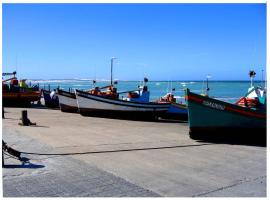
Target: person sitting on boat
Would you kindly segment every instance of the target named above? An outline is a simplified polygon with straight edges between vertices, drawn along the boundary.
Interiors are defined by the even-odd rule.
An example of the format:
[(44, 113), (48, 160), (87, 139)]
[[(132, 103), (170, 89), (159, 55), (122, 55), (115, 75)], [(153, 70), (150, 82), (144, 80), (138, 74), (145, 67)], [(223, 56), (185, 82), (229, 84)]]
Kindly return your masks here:
[(107, 93), (106, 91), (106, 96), (113, 98), (118, 98), (119, 96), (117, 92), (117, 88), (113, 87), (113, 85), (110, 85), (108, 88)]
[(19, 92), (20, 91), (18, 82), (17, 78), (12, 78), (10, 82), (10, 91), (15, 92)]
[(119, 94), (117, 92), (117, 88), (113, 87), (111, 87), (111, 97), (114, 98), (118, 98), (119, 96)]
[(100, 90), (99, 87), (95, 87), (94, 89), (90, 90), (90, 93), (95, 95), (99, 95), (100, 94)]
[(167, 93), (166, 95), (160, 98), (160, 101), (171, 102), (176, 102), (176, 98), (174, 98), (174, 95), (170, 93)]
[(129, 93), (128, 91), (127, 97), (130, 98), (139, 98), (140, 96), (138, 91), (130, 91)]
[(19, 86), (22, 88), (28, 88), (28, 85), (26, 83), (26, 79), (22, 79), (21, 81), (20, 79)]
[(56, 90), (55, 89), (53, 90), (52, 91), (50, 94), (51, 99), (55, 99), (56, 97)]

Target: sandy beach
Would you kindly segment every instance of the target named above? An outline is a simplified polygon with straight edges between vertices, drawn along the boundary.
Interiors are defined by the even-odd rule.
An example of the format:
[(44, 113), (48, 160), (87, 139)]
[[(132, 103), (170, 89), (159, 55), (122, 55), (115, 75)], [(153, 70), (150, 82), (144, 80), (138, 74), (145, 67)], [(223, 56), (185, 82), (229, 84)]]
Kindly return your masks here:
[[(19, 126), (21, 111), (25, 108), (5, 108), (5, 119), (3, 119), (3, 140), (10, 146), (22, 152), (38, 153), (52, 155), (36, 155), (23, 153), (22, 156), (30, 159), (30, 164), (22, 165), (19, 161), (5, 155), (6, 168), (3, 168), (3, 191), (4, 197), (53, 197), (104, 196), (117, 197), (121, 196), (132, 197), (154, 197), (158, 196), (167, 197), (198, 197), (202, 196), (213, 197), (266, 197), (266, 147), (246, 145), (209, 143), (191, 140), (188, 134), (188, 124), (179, 122), (147, 122), (88, 117), (84, 117), (78, 114), (65, 113), (55, 110), (40, 108), (27, 108), (29, 120), (36, 122), (37, 126)], [(55, 155), (70, 153), (70, 155)]]

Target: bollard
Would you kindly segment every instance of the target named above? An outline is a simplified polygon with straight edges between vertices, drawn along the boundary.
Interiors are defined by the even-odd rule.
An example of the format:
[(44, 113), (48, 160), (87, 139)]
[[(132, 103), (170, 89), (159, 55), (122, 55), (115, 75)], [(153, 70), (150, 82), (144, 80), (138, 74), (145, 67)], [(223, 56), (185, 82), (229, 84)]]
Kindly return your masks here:
[(28, 118), (27, 114), (27, 110), (22, 110), (21, 115), (21, 117), (22, 123), (19, 123), (19, 125), (27, 126), (32, 125), (36, 125), (36, 123), (32, 123)]
[(28, 126), (29, 124), (29, 120), (27, 116), (27, 110), (22, 110), (21, 115), (22, 124), (25, 126)]

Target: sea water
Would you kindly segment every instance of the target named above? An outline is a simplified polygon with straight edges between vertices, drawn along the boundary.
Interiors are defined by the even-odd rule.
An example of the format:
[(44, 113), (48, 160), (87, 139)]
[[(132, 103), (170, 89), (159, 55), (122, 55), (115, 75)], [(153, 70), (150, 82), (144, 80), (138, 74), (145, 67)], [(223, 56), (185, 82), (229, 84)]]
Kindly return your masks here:
[[(177, 99), (177, 102), (185, 103), (184, 97), (185, 95), (184, 91), (187, 87), (192, 92), (200, 94), (205, 93), (207, 85), (205, 81), (175, 81), (171, 82), (165, 81), (148, 81), (147, 85), (150, 92), (150, 97), (151, 101), (154, 101), (165, 95), (173, 89), (175, 89), (174, 94)], [(209, 96), (228, 102), (233, 103), (246, 94), (250, 85), (250, 81), (208, 81), (209, 92)], [(80, 79), (72, 80), (32, 80), (27, 82), (32, 84), (30, 85), (39, 84), (40, 88), (48, 89), (50, 86), (50, 90), (58, 88), (66, 90), (72, 89), (88, 90), (94, 87), (92, 80)], [(116, 86), (119, 93), (120, 92), (136, 90), (142, 83), (141, 81), (118, 81)], [(95, 85), (100, 87), (105, 86), (111, 83), (108, 81), (98, 81)], [(264, 83), (259, 81), (254, 83), (254, 85), (259, 85), (264, 86)], [(120, 98), (126, 96), (126, 92), (122, 94), (120, 94)]]

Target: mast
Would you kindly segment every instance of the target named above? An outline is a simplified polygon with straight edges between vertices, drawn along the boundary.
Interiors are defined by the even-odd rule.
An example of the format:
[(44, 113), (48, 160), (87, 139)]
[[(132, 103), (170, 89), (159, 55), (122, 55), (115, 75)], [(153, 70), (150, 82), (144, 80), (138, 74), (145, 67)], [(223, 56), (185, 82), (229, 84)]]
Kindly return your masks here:
[(114, 57), (112, 57), (111, 60), (111, 85), (113, 85), (113, 60), (117, 59)]
[(249, 74), (251, 81), (251, 87), (253, 87), (253, 80), (256, 74), (257, 73), (253, 70), (251, 70), (250, 69)]
[(209, 74), (205, 77), (207, 78), (206, 83), (207, 84), (206, 89), (206, 94), (208, 97), (208, 93), (210, 89), (209, 86), (208, 81), (211, 77)]
[(265, 79), (266, 75), (264, 72), (264, 69), (262, 69), (262, 74), (261, 85), (262, 89), (263, 87), (266, 88), (266, 77)]

